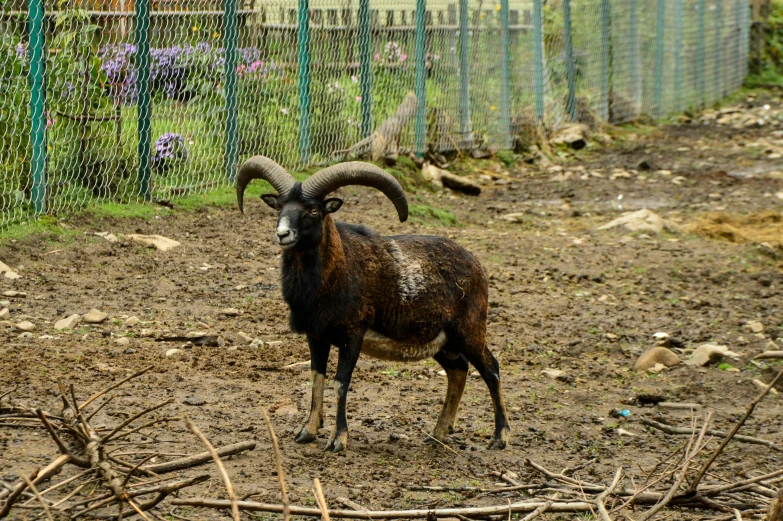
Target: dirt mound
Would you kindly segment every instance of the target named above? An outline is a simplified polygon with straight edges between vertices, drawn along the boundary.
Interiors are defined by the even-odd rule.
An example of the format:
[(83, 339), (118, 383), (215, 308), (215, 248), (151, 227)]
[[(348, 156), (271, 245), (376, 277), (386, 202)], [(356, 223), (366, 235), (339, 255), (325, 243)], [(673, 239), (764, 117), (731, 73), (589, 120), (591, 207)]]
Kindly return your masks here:
[(749, 243), (764, 244), (783, 253), (783, 212), (777, 211), (764, 211), (764, 212), (745, 214), (713, 213), (689, 224), (685, 227), (687, 231), (708, 238), (737, 243)]

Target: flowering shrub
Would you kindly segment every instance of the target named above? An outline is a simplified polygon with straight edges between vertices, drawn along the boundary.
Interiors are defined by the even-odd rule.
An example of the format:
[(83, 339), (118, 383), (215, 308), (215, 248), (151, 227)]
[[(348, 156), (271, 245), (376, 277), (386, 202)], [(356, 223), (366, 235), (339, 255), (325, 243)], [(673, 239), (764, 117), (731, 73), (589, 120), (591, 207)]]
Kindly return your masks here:
[(176, 133), (165, 133), (158, 138), (155, 143), (155, 150), (152, 159), (152, 166), (160, 172), (164, 172), (176, 164), (183, 162), (188, 158), (188, 151), (183, 137)]
[(384, 46), (382, 53), (376, 53), (374, 57), (376, 61), (388, 64), (403, 64), (408, 58), (408, 54), (404, 52), (400, 45), (395, 41), (388, 41)]
[[(224, 49), (212, 47), (208, 42), (201, 42), (195, 45), (174, 46), (150, 49), (150, 82), (153, 95), (159, 95), (164, 98), (185, 101), (199, 95), (209, 95), (222, 83), (225, 60)], [(108, 78), (112, 95), (118, 98), (125, 105), (136, 104), (138, 95), (136, 56), (137, 46), (129, 44), (105, 45), (100, 52), (102, 62), (101, 69)], [(239, 57), (237, 71), (239, 77), (263, 81), (270, 69), (260, 58), (261, 52), (256, 48), (241, 48), (238, 53)]]

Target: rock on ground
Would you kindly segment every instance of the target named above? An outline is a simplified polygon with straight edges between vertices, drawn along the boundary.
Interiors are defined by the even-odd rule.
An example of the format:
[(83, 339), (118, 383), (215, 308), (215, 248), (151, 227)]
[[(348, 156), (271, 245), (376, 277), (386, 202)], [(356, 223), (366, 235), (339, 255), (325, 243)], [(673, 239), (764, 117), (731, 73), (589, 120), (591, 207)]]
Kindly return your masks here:
[(55, 322), (54, 329), (56, 330), (73, 329), (81, 322), (82, 318), (79, 314), (73, 314), (65, 318), (59, 320)]
[(92, 324), (99, 324), (103, 322), (108, 318), (108, 314), (100, 311), (96, 309), (91, 309), (88, 313), (84, 315), (83, 319), (85, 323)]
[(129, 238), (135, 242), (149, 247), (153, 247), (161, 251), (168, 251), (176, 247), (181, 245), (181, 243), (172, 239), (158, 235), (150, 235), (132, 234), (127, 236)]

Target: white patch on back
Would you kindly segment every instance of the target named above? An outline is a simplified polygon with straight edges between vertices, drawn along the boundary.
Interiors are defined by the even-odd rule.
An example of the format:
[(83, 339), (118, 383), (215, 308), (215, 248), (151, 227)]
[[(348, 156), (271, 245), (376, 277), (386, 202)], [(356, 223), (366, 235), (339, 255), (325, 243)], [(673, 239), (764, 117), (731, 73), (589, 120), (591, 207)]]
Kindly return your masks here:
[(365, 335), (361, 352), (369, 355), (375, 358), (391, 361), (410, 362), (429, 358), (441, 350), (445, 344), (447, 339), (445, 332), (441, 331), (434, 339), (424, 344), (408, 343), (394, 340), (370, 329)]
[(392, 240), (388, 244), (388, 249), (396, 263), (398, 271), (398, 289), (403, 302), (414, 300), (425, 287), (425, 277), (420, 263), (407, 257), (398, 246), (396, 242)]

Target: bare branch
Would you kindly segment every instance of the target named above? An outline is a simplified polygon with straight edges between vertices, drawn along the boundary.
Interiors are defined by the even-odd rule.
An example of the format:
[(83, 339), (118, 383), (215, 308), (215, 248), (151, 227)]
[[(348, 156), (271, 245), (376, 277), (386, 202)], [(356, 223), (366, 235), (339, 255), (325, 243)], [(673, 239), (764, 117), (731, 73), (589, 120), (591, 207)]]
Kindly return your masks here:
[(266, 423), (274, 449), (277, 469), (281, 491), (281, 498), (283, 505), (282, 510), (284, 521), (289, 521), (290, 517), (290, 505), (286, 489), (282, 465), (282, 460), (276, 435), (275, 435), (273, 427), (266, 410), (262, 408), (262, 414)]
[(322, 513), (322, 517), (323, 521), (331, 521), (328, 511), (328, 506), (326, 502), (320, 482), (319, 478), (314, 478), (313, 482), (314, 486), (314, 494), (319, 507)]
[(122, 380), (95, 394), (89, 398), (82, 404), (78, 408), (81, 410), (88, 406), (92, 402), (96, 399), (112, 390), (137, 377), (147, 372), (152, 369), (155, 365), (151, 365), (147, 367)]
[(137, 419), (153, 411), (163, 407), (173, 402), (172, 398), (152, 406), (132, 416), (113, 429), (111, 432), (101, 438), (100, 442), (104, 444), (109, 441), (124, 428)]
[(688, 488), (687, 492), (691, 494), (695, 492), (700, 482), (704, 475), (727, 445), (752, 414), (756, 407), (761, 401), (770, 391), (783, 377), (783, 368), (768, 386), (751, 403), (743, 416), (737, 423), (727, 437), (725, 437), (717, 449), (715, 450), (710, 458), (704, 465)]
[(239, 510), (237, 506), (237, 498), (229, 477), (223, 464), (215, 448), (192, 421), (189, 417), (185, 416), (184, 421), (189, 430), (197, 437), (207, 449), (215, 463), (222, 477), (229, 497), (232, 505), (231, 509), (234, 521), (241, 521)]
[(54, 521), (50, 510), (48, 505), (43, 498), (35, 486), (29, 478), (22, 474), (21, 478), (30, 489), (33, 493), (44, 510), (46, 516), (49, 521)]

